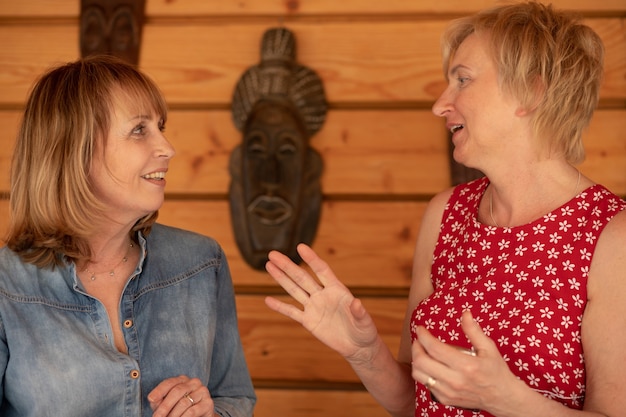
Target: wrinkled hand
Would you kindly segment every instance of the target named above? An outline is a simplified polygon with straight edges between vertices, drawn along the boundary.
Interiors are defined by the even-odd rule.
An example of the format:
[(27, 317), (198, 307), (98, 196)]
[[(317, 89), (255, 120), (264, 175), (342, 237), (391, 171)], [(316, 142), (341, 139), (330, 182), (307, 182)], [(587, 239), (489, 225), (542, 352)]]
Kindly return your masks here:
[(371, 317), (360, 302), (336, 277), (326, 262), (321, 259), (311, 248), (301, 243), (296, 250), (318, 278), (319, 282), (303, 269), (294, 263), (286, 256), (276, 251), (271, 251), (265, 268), (275, 280), (302, 306), (303, 310), (293, 305), (282, 302), (272, 297), (267, 297), (265, 301), (269, 308), (298, 322), (322, 342), (349, 360), (368, 360), (360, 357), (363, 353), (361, 348), (373, 346), (377, 338), (377, 330)]
[(189, 417), (212, 417), (217, 415), (214, 412), (214, 403), (208, 390), (198, 378), (192, 378), (182, 375), (177, 377), (164, 380), (148, 394), (148, 400), (153, 411), (153, 417), (176, 417), (180, 416)]
[(511, 371), (492, 340), (484, 334), (479, 325), (474, 321), (470, 312), (465, 310), (461, 319), (462, 329), (472, 345), (475, 356), (469, 355), (453, 346), (441, 342), (422, 326), (416, 328), (417, 339), (412, 346), (412, 375), (415, 380), (427, 386), (441, 403), (469, 409), (480, 409), (496, 414), (509, 403), (514, 390), (524, 386)]

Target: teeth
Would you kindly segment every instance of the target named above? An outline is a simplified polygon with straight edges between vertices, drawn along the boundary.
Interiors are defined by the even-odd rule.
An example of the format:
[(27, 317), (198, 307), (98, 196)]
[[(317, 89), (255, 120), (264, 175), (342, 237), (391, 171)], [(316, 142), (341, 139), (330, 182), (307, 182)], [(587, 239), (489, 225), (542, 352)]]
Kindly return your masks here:
[(155, 173), (148, 174), (144, 176), (143, 177), (143, 178), (148, 179), (157, 179), (161, 180), (165, 178), (165, 172), (153, 172)]
[(463, 128), (463, 125), (455, 125), (453, 126), (452, 126), (450, 130), (453, 134), (457, 131)]

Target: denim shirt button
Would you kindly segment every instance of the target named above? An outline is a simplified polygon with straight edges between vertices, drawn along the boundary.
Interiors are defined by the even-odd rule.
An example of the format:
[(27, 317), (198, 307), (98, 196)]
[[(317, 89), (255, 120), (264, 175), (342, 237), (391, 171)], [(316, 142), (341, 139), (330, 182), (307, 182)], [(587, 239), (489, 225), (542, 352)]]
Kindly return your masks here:
[(133, 321), (129, 319), (125, 320), (123, 324), (125, 328), (129, 328), (133, 325)]
[(133, 379), (135, 379), (139, 378), (140, 374), (139, 370), (132, 370), (130, 373), (130, 377)]

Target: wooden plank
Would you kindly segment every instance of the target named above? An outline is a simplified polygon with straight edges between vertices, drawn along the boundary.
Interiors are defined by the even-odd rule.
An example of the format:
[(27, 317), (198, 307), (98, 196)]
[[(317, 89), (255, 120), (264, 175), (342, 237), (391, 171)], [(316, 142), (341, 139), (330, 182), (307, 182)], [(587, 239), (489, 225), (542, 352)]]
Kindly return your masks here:
[[(446, 20), (427, 21), (333, 22), (322, 24), (293, 23), (287, 26), (296, 34), (298, 42), (298, 61), (318, 72), (322, 78), (329, 102), (365, 102), (432, 101), (437, 98), (445, 86), (441, 68), (439, 45), (440, 36), (447, 24)], [(259, 42), (267, 24), (228, 24), (209, 27), (192, 24), (183, 27), (146, 25), (141, 64), (161, 85), (171, 103), (212, 103), (229, 101), (234, 87), (242, 72), (251, 65), (258, 63)], [(607, 56), (605, 70), (605, 82), (601, 92), (602, 99), (626, 99), (626, 51), (624, 40), (626, 36), (625, 19), (593, 19), (588, 22), (606, 42)]]
[[(253, 379), (283, 381), (304, 381), (321, 385), (325, 382), (330, 383), (358, 383), (359, 379), (347, 362), (336, 352), (321, 343), (299, 324), (269, 309), (264, 303), (264, 296), (237, 295), (237, 306), (240, 332), (249, 369)], [(375, 322), (381, 337), (395, 355), (398, 350), (406, 306), (406, 298), (382, 298), (362, 297), (361, 300)], [(279, 297), (284, 301), (290, 302), (286, 297)]]
[(78, 34), (78, 28), (76, 24), (55, 25), (16, 25), (0, 26), (0, 42), (3, 46), (0, 50), (0, 104), (23, 104), (35, 80), (48, 68), (60, 63), (76, 60), (80, 57)]
[(388, 413), (374, 401), (373, 397), (367, 392), (354, 391), (296, 390), (257, 389), (256, 392), (258, 400), (254, 412), (254, 417), (274, 417), (278, 416), (299, 417), (350, 417), (354, 416), (363, 417), (389, 417)]
[[(326, 195), (408, 195), (423, 194), (430, 195), (442, 190), (450, 184), (447, 153), (448, 141), (442, 119), (435, 117), (427, 110), (390, 110), (386, 111), (366, 110), (353, 111), (331, 110), (322, 130), (312, 138), (311, 145), (322, 154), (325, 166), (321, 187)], [(230, 180), (228, 165), (231, 150), (241, 142), (241, 133), (234, 128), (229, 111), (191, 111), (175, 110), (170, 113), (165, 133), (178, 151), (171, 163), (167, 188), (169, 194), (205, 195), (210, 194), (227, 194)], [(582, 172), (622, 196), (626, 196), (626, 143), (622, 134), (626, 129), (626, 110), (598, 110), (594, 116), (590, 128), (584, 135), (587, 159), (581, 166)], [(14, 138), (17, 133), (20, 111), (0, 111), (0, 125), (4, 127), (0, 134), (0, 192), (8, 192), (8, 173)]]
[[(298, 61), (318, 72), (323, 80), (329, 102), (379, 104), (414, 102), (432, 103), (444, 88), (439, 49), (439, 37), (447, 23), (446, 19), (403, 21), (391, 19), (379, 21), (295, 22), (288, 25), (295, 33), (298, 40)], [(237, 81), (244, 71), (259, 61), (259, 41), (268, 24), (255, 22), (237, 23), (226, 21), (218, 23), (161, 24), (149, 23), (145, 26), (140, 64), (160, 85), (172, 105), (197, 106), (215, 105), (228, 106)], [(0, 26), (0, 42), (5, 46), (0, 51), (0, 105), (22, 103), (35, 78), (49, 65), (79, 57), (77, 24), (37, 24)], [(597, 30), (606, 42), (607, 50), (605, 82), (600, 95), (606, 100), (626, 100), (626, 47), (626, 24), (623, 18), (605, 19), (588, 19), (588, 23)]]
[[(372, 288), (379, 287), (406, 288), (410, 285), (411, 267), (417, 229), (426, 203), (420, 202), (367, 202), (333, 201), (323, 203), (320, 225), (313, 246), (330, 264), (337, 274), (348, 286)], [(175, 201), (167, 200), (160, 212), (159, 222), (195, 231), (215, 238), (221, 243), (229, 260), (234, 282), (238, 285), (264, 286), (280, 289), (266, 272), (254, 270), (242, 259), (233, 237), (228, 203), (223, 201)], [(384, 271), (383, 277), (372, 271)]]
[[(348, 286), (370, 288), (382, 287), (404, 289), (410, 285), (411, 266), (417, 229), (426, 203), (422, 202), (324, 202), (322, 210), (321, 223), (313, 246), (331, 265), (337, 274)], [(159, 222), (194, 231), (215, 238), (223, 247), (228, 259), (235, 284), (239, 286), (254, 286), (267, 287), (268, 291), (282, 292), (280, 288), (266, 272), (252, 269), (242, 259), (232, 233), (229, 208), (227, 201), (167, 200), (160, 212)], [(0, 236), (4, 237), (8, 226), (8, 216), (1, 216), (0, 221)], [(8, 213), (8, 200), (0, 200), (0, 212)], [(384, 271), (382, 275), (373, 271)]]
[[(322, 0), (293, 1), (289, 2), (282, 0), (223, 0), (217, 1), (195, 0), (176, 1), (168, 0), (146, 0), (146, 15), (150, 17), (173, 16), (228, 16), (275, 15), (296, 16), (319, 15), (340, 15), (351, 14), (355, 15), (406, 14), (439, 13), (462, 14), (471, 13), (497, 3), (492, 0), (450, 0), (446, 1), (434, 0), (409, 1), (403, 0), (389, 0), (382, 2), (378, 0), (354, 0), (350, 1)], [(47, 17), (68, 16), (77, 17), (79, 12), (79, 0), (0, 0), (0, 17), (17, 17), (30, 16)], [(604, 0), (600, 2), (593, 0), (554, 0), (550, 2), (556, 7), (571, 9), (586, 12), (617, 12), (626, 10), (626, 5), (623, 0)]]

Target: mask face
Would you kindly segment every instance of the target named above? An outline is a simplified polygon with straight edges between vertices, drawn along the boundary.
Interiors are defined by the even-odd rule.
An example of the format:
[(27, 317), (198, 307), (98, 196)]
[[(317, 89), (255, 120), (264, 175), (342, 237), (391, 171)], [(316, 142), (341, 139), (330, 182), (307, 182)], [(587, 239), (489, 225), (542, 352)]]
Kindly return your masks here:
[(80, 38), (81, 56), (85, 57), (90, 55), (101, 54), (107, 54), (116, 56), (137, 66), (141, 41), (141, 30), (143, 23), (143, 17), (145, 0), (136, 1), (130, 0), (81, 0), (81, 17)]
[(231, 158), (231, 213), (237, 242), (246, 261), (256, 269), (263, 269), (270, 249), (280, 250), (295, 260), (300, 261), (294, 247), (300, 242), (310, 243), (317, 227), (321, 201), (319, 178), (321, 171), (321, 157), (309, 147), (306, 132), (296, 114), (285, 107), (262, 102), (255, 107), (246, 125), (242, 144), (234, 152)]

